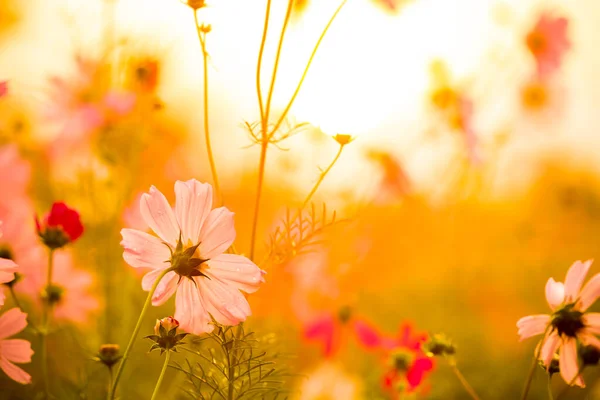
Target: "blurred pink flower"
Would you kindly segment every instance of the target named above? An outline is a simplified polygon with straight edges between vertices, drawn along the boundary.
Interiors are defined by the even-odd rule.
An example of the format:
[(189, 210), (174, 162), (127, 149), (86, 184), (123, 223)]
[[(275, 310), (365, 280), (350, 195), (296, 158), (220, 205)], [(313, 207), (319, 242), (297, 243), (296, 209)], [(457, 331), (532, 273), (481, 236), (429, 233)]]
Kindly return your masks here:
[(103, 104), (108, 110), (112, 111), (121, 116), (125, 115), (132, 111), (135, 105), (136, 99), (136, 95), (132, 93), (123, 92), (115, 91), (109, 91), (105, 96), (103, 100)]
[(132, 203), (123, 210), (122, 218), (124, 225), (130, 228), (142, 231), (148, 231), (148, 226), (141, 215), (140, 206), (143, 193), (137, 195)]
[[(3, 258), (0, 258), (0, 284), (10, 282), (14, 279), (14, 274), (18, 269), (16, 264), (11, 260)], [(4, 301), (5, 297), (2, 289), (0, 287), (0, 306), (4, 305)]]
[(0, 146), (0, 182), (2, 182), (2, 194), (0, 197), (0, 203), (8, 206), (17, 205), (26, 200), (28, 187), (30, 182), (31, 172), (30, 164), (22, 158), (16, 145), (10, 144), (11, 145)]
[(8, 81), (0, 81), (0, 98), (4, 97), (8, 94), (9, 90)]
[(390, 152), (381, 150), (371, 150), (367, 152), (367, 157), (379, 166), (382, 171), (382, 178), (376, 196), (376, 202), (383, 203), (400, 200), (410, 193), (412, 189), (410, 180), (399, 159)]
[(41, 310), (44, 295), (50, 296), (54, 305), (54, 317), (59, 320), (69, 321), (82, 324), (88, 322), (94, 311), (98, 310), (100, 305), (98, 300), (91, 292), (94, 282), (93, 276), (87, 271), (76, 269), (73, 265), (72, 255), (66, 251), (55, 251), (54, 258), (52, 285), (50, 289), (46, 289), (47, 269), (47, 253), (44, 248), (37, 246), (22, 257), (27, 267), (22, 266), (21, 271), (24, 277), (15, 286), (17, 290), (29, 296)]
[(459, 111), (461, 115), (460, 119), (468, 158), (472, 165), (477, 165), (481, 163), (481, 158), (479, 153), (477, 136), (474, 130), (472, 121), (473, 117), (473, 102), (467, 98), (461, 98), (459, 101)]
[(570, 43), (567, 36), (568, 20), (563, 17), (555, 17), (547, 12), (541, 15), (533, 29), (526, 35), (526, 44), (536, 61), (538, 74), (540, 78), (546, 77), (556, 71), (560, 66), (563, 55), (570, 47)]
[(540, 355), (540, 359), (548, 368), (555, 354), (559, 351), (559, 362), (561, 375), (567, 384), (574, 381), (574, 384), (583, 387), (584, 383), (579, 375), (579, 368), (577, 342), (600, 349), (600, 340), (595, 336), (600, 334), (600, 313), (586, 313), (587, 309), (600, 297), (600, 273), (593, 276), (581, 290), (583, 282), (592, 264), (592, 260), (584, 262), (577, 261), (569, 268), (564, 283), (557, 282), (551, 277), (547, 282), (545, 290), (546, 299), (553, 313), (552, 315), (534, 315), (521, 318), (517, 323), (520, 341), (534, 336), (544, 334)]
[(380, 337), (372, 326), (364, 320), (359, 317), (352, 317), (350, 308), (344, 307), (339, 311), (337, 316), (329, 313), (325, 313), (316, 318), (312, 321), (305, 325), (303, 333), (307, 341), (321, 342), (324, 357), (331, 357), (335, 355), (349, 336), (358, 338), (358, 343), (367, 349), (373, 349), (380, 346)]
[(27, 325), (27, 314), (16, 308), (12, 308), (0, 316), (0, 367), (10, 378), (19, 383), (23, 384), (27, 384), (31, 383), (31, 376), (23, 370), (13, 363), (29, 363), (33, 354), (30, 343), (22, 339), (9, 339), (7, 338), (22, 331)]
[(141, 198), (140, 207), (143, 218), (158, 237), (133, 229), (122, 229), (124, 258), (130, 266), (153, 269), (142, 279), (142, 289), (149, 291), (157, 278), (166, 268), (173, 268), (161, 280), (152, 298), (153, 305), (162, 305), (176, 292), (176, 311), (174, 316), (180, 323), (183, 330), (196, 334), (212, 332), (211, 315), (220, 324), (235, 325), (245, 320), (251, 313), (250, 306), (241, 291), (254, 293), (263, 281), (264, 272), (245, 256), (224, 253), (232, 244), (236, 235), (232, 213), (224, 207), (212, 209), (212, 187), (193, 179), (186, 182), (179, 181), (175, 182), (176, 203), (173, 211), (164, 195), (154, 187)]

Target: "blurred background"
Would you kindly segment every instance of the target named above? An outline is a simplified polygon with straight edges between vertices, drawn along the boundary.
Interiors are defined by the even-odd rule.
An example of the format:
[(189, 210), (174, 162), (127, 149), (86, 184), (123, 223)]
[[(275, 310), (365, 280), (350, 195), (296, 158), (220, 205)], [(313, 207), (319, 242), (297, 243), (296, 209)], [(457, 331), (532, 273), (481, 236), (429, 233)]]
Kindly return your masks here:
[[(445, 332), (457, 346), (457, 365), (483, 399), (518, 399), (536, 341), (518, 342), (516, 322), (521, 316), (548, 312), (543, 289), (549, 276), (561, 281), (573, 261), (597, 258), (600, 229), (600, 140), (598, 136), (600, 4), (592, 0), (535, 1), (531, 0), (348, 0), (328, 31), (286, 121), (295, 134), (269, 147), (255, 261), (269, 274), (263, 288), (248, 298), (254, 314), (245, 326), (274, 340), (269, 346), (293, 376), (284, 383), (293, 399), (469, 399), (445, 360), (436, 360), (417, 387), (402, 395), (385, 386), (390, 355), (366, 350), (354, 331), (358, 320), (391, 337), (410, 328), (415, 334)], [(0, 216), (4, 229), (0, 244), (25, 269), (43, 268), (44, 258), (35, 257), (34, 213), (44, 213), (53, 201), (64, 200), (80, 211), (87, 233), (64, 257), (63, 285), (71, 295), (63, 328), (50, 339), (50, 354), (61, 354), (52, 368), (59, 398), (103, 399), (104, 383), (94, 378), (107, 372), (91, 360), (101, 343), (126, 343), (145, 297), (139, 285), (141, 275), (123, 262), (119, 231), (123, 227), (145, 228), (138, 211), (139, 196), (154, 184), (173, 202), (173, 181), (193, 178), (211, 183), (203, 130), (203, 57), (190, 7), (177, 0), (0, 0)], [(199, 12), (200, 22), (212, 26), (207, 36), (211, 137), (225, 205), (236, 214), (236, 251), (248, 255), (260, 149), (245, 126), (260, 120), (255, 78), (266, 3), (262, 0), (209, 0)], [(340, 1), (334, 0), (295, 0), (272, 98), (274, 114), (282, 112), (294, 90), (315, 44)], [(161, 365), (157, 354), (147, 354), (148, 346), (138, 343), (124, 379), (123, 399), (149, 398), (153, 385), (134, 376), (158, 376)], [(286, 215), (294, 214), (339, 150), (336, 133), (353, 136), (300, 216), (319, 227), (300, 245), (297, 232), (286, 240)], [(270, 76), (287, 2), (275, 1), (264, 58), (264, 85)], [(569, 389), (561, 399), (600, 399), (599, 371), (587, 368), (585, 390)], [(32, 399), (39, 388), (25, 388), (0, 377), (0, 399)], [(39, 286), (25, 278), (14, 286), (35, 320)], [(185, 377), (170, 369), (163, 388), (166, 398), (184, 398)], [(151, 310), (143, 335), (150, 334), (153, 319), (171, 314), (175, 301)], [(546, 379), (540, 369), (529, 399), (547, 399)], [(566, 387), (558, 375), (550, 382), (556, 396)], [(34, 375), (38, 365), (35, 358), (25, 368)]]

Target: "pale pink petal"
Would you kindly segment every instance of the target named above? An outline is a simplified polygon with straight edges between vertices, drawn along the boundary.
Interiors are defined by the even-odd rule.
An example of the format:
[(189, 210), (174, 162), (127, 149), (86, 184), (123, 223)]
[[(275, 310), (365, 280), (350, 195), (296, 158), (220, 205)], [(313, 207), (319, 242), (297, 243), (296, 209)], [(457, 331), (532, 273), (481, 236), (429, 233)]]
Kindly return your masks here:
[(213, 258), (207, 262), (209, 267), (206, 271), (206, 274), (213, 278), (217, 279), (224, 283), (232, 286), (247, 293), (253, 293), (259, 289), (261, 283), (264, 282), (263, 276), (265, 272), (259, 268), (250, 260), (243, 256), (223, 253)]
[(576, 261), (569, 269), (567, 273), (564, 285), (565, 302), (569, 303), (574, 302), (578, 295), (584, 280), (587, 274), (592, 263), (592, 260), (589, 260), (584, 263), (580, 261)]
[(572, 338), (566, 338), (564, 341), (560, 351), (560, 357), (559, 362), (561, 375), (567, 384), (570, 384), (574, 380), (574, 385), (585, 387), (584, 383), (580, 376), (575, 379), (579, 372), (577, 349), (576, 339)]
[(522, 318), (517, 322), (518, 332), (521, 341), (534, 336), (542, 334), (546, 329), (550, 321), (550, 315), (534, 315)]
[(560, 338), (555, 331), (545, 338), (540, 354), (540, 359), (544, 364), (545, 366), (549, 366), (556, 352), (560, 345)]
[(31, 348), (31, 344), (27, 341), (22, 339), (11, 339), (0, 341), (0, 354), (10, 362), (19, 363), (27, 363), (31, 362), (31, 358), (34, 353)]
[(237, 288), (224, 284), (218, 280), (211, 280), (201, 277), (195, 279), (198, 285), (203, 302), (206, 309), (218, 323), (231, 326), (236, 325), (240, 322), (244, 321), (251, 313), (250, 307), (246, 299), (243, 295)]
[(201, 229), (200, 236), (200, 244), (199, 249), (201, 258), (210, 259), (225, 252), (234, 242), (236, 235), (233, 218), (234, 214), (224, 207), (220, 207), (212, 210)]
[(174, 247), (179, 239), (180, 231), (175, 215), (165, 196), (152, 185), (148, 193), (143, 193), (140, 204), (140, 210), (143, 218), (148, 225), (161, 239)]
[(578, 338), (583, 344), (588, 346), (592, 346), (599, 350), (600, 350), (600, 339), (593, 335), (589, 330), (585, 329), (577, 334)]
[[(152, 303), (155, 307), (163, 304), (176, 292), (179, 276), (174, 271), (170, 271), (160, 281), (152, 297)], [(164, 271), (161, 269), (156, 269), (144, 275), (142, 282), (142, 288), (146, 291), (150, 291), (157, 278)]]
[(583, 317), (583, 321), (586, 326), (586, 330), (594, 334), (596, 334), (600, 335), (600, 313), (586, 313)]
[(104, 99), (104, 103), (106, 107), (121, 115), (125, 115), (131, 111), (135, 105), (136, 99), (136, 95), (131, 93), (126, 93), (112, 91), (105, 95)]
[(211, 332), (214, 328), (214, 326), (204, 304), (199, 291), (194, 282), (184, 277), (179, 286), (176, 296), (176, 309), (174, 317), (180, 324), (180, 328), (184, 331), (198, 335)]
[(580, 311), (584, 311), (588, 309), (600, 296), (600, 274), (596, 274), (586, 283), (581, 291), (578, 304), (578, 308)]
[[(14, 272), (18, 272), (18, 267), (13, 261), (8, 259), (0, 258), (0, 283), (4, 283), (12, 281), (14, 278)], [(1, 231), (0, 236), (1, 238)]]
[(0, 306), (3, 306), (5, 302), (6, 296), (2, 287), (0, 287)]
[(193, 179), (185, 182), (179, 181), (175, 183), (176, 202), (175, 209), (176, 217), (182, 232), (183, 242), (186, 243), (190, 242), (194, 245), (199, 242), (200, 231), (212, 208), (212, 200), (213, 192), (210, 184), (203, 183)]
[(31, 383), (31, 376), (22, 369), (9, 362), (6, 358), (0, 356), (0, 367), (10, 378), (19, 383), (23, 384), (27, 384)]
[(553, 310), (561, 304), (563, 303), (565, 296), (565, 291), (563, 283), (557, 282), (551, 277), (547, 282), (545, 290), (546, 299), (551, 309)]
[(23, 312), (17, 308), (12, 308), (4, 313), (0, 318), (0, 340), (7, 338), (23, 330), (27, 325), (27, 314)]
[(164, 268), (168, 266), (167, 261), (171, 258), (169, 247), (158, 238), (144, 232), (132, 229), (121, 229), (122, 238), (121, 245), (124, 249), (123, 257), (128, 264), (134, 267), (160, 269)]

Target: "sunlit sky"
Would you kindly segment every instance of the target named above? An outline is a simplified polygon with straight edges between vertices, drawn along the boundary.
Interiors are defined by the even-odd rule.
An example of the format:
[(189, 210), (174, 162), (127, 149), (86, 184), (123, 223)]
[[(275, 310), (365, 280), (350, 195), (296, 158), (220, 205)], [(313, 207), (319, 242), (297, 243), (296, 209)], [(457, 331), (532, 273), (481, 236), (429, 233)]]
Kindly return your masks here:
[[(369, 0), (350, 0), (325, 38), (292, 113), (293, 118), (321, 126), (325, 131), (351, 133), (359, 137), (341, 160), (332, 177), (336, 188), (342, 182), (362, 176), (367, 183), (369, 170), (361, 154), (369, 147), (383, 147), (401, 156), (414, 180), (424, 186), (435, 184), (451, 153), (442, 139), (415, 151), (415, 144), (430, 128), (425, 122), (425, 95), (429, 86), (428, 66), (433, 59), (440, 58), (447, 62), (455, 80), (470, 88), (480, 105), (475, 121), (482, 137), (490, 137), (505, 130), (510, 130), (513, 141), (503, 164), (508, 170), (516, 164), (528, 165), (531, 154), (541, 154), (543, 149), (577, 147), (591, 154), (590, 144), (597, 145), (597, 106), (600, 102), (600, 57), (596, 40), (600, 35), (600, 6), (593, 0), (561, 1), (413, 0), (397, 15), (388, 15)], [(241, 125), (242, 121), (256, 121), (258, 112), (254, 81), (256, 58), (264, 15), (264, 0), (218, 0), (203, 15), (213, 27), (208, 46), (211, 58), (212, 127), (218, 160), (231, 173), (256, 161), (256, 152), (241, 149), (248, 143)], [(48, 101), (44, 96), (47, 76), (70, 70), (74, 49), (92, 55), (102, 54), (101, 41), (111, 8), (110, 1), (55, 0), (49, 1), (31, 0), (26, 23), (3, 48), (0, 74), (13, 80), (16, 93), (34, 103)], [(169, 112), (186, 113), (191, 131), (201, 136), (201, 55), (195, 33), (191, 10), (176, 0), (121, 0), (115, 3), (115, 38), (128, 37), (129, 46), (165, 55), (167, 72), (160, 91)], [(574, 46), (566, 64), (561, 86), (566, 87), (568, 100), (559, 120), (549, 124), (542, 118), (521, 118), (515, 99), (520, 84), (531, 71), (531, 62), (522, 45), (522, 38), (538, 11), (545, 7), (560, 11), (571, 19), (570, 33)], [(274, 98), (275, 109), (282, 109), (293, 90), (320, 31), (338, 4), (338, 0), (313, 1), (306, 14), (293, 21), (285, 46)], [(307, 162), (294, 177), (301, 185), (310, 183), (335, 152), (335, 143), (324, 141), (316, 143), (305, 135), (289, 142), (296, 163)], [(265, 77), (269, 74), (276, 44), (274, 34), (266, 46)], [(283, 16), (286, 1), (275, 1), (273, 15)], [(290, 157), (290, 152), (277, 155), (274, 151), (270, 161), (277, 164), (279, 157)], [(193, 160), (200, 168), (204, 167), (203, 154), (198, 154)], [(239, 158), (241, 150), (245, 164), (231, 163)], [(271, 34), (279, 31), (279, 24), (271, 24)]]

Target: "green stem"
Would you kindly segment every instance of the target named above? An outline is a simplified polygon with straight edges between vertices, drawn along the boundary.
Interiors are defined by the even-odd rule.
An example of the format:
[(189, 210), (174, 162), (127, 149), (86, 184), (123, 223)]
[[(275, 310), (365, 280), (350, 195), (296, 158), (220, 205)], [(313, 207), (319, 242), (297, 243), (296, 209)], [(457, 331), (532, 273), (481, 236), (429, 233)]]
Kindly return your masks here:
[(547, 386), (548, 396), (549, 400), (554, 400), (553, 394), (552, 392), (552, 388), (551, 384), (552, 376), (551, 374), (548, 374), (548, 379)]
[(336, 155), (332, 161), (324, 171), (322, 172), (317, 181), (305, 199), (301, 207), (301, 211), (306, 207), (314, 195), (317, 191), (321, 184), (332, 168), (336, 163), (340, 157), (343, 150), (346, 144), (341, 144), (338, 151)]
[(538, 347), (537, 351), (535, 352), (525, 385), (522, 393), (521, 400), (526, 400), (528, 395), (531, 384), (535, 371), (545, 340), (547, 339), (546, 336), (549, 332), (551, 328), (551, 325), (548, 325), (543, 335)]
[(263, 31), (259, 53), (257, 62), (256, 75), (256, 85), (261, 121), (263, 121), (264, 117), (264, 107), (262, 95), (261, 83), (261, 79), (262, 63), (265, 45), (267, 36), (270, 17), (271, 4), (271, 0), (267, 0), (267, 4), (266, 8), (264, 24)]
[(20, 303), (14, 289), (14, 285), (10, 284), (12, 285), (9, 285), (9, 290), (15, 304), (19, 309), (23, 310), (23, 308)]
[[(42, 371), (45, 395), (46, 400), (51, 398), (50, 391), (50, 385), (48, 369), (48, 361), (47, 338), (49, 331), (49, 325), (51, 310), (50, 298), (44, 298), (43, 303), (42, 328), (41, 332), (41, 353)], [(52, 283), (53, 261), (54, 249), (49, 249), (48, 256), (48, 263), (47, 274), (46, 289), (48, 289)]]
[(326, 25), (321, 34), (310, 56), (306, 66), (299, 82), (292, 96), (278, 120), (272, 129), (272, 133), (276, 132), (279, 128), (285, 119), (295, 100), (298, 95), (318, 50), (320, 45), (329, 29), (339, 13), (347, 2), (347, 0), (343, 0), (334, 13)]
[(171, 351), (167, 349), (165, 360), (160, 374), (158, 379), (153, 393), (151, 399), (152, 400), (158, 399), (158, 395), (160, 387), (161, 384), (168, 366)]
[(260, 155), (258, 176), (257, 189), (255, 200), (253, 218), (251, 234), (250, 255), (249, 259), (254, 260), (254, 256), (256, 239), (257, 230), (260, 210), (262, 191), (266, 161), (266, 156), (268, 143), (265, 139), (261, 144), (261, 151)]
[(204, 132), (205, 140), (210, 167), (215, 190), (217, 201), (221, 202), (221, 194), (219, 181), (216, 166), (212, 149), (209, 128), (209, 99), (208, 76), (208, 54), (206, 48), (206, 33), (201, 31), (197, 14), (199, 9), (194, 9), (194, 17), (196, 29), (202, 52), (203, 58), (203, 94)]
[(158, 276), (150, 290), (147, 297), (129, 341), (120, 363), (110, 391), (109, 398), (111, 400), (115, 399), (116, 389), (125, 365), (133, 346), (133, 345), (141, 327), (143, 319), (151, 303), (152, 298), (159, 283), (166, 274), (175, 269), (172, 267), (166, 269)]
[(110, 400), (110, 395), (114, 376), (112, 366), (109, 366), (108, 369), (108, 375), (109, 373), (107, 396), (107, 400)]
[(452, 369), (455, 374), (462, 385), (463, 387), (473, 400), (480, 400), (479, 396), (477, 394), (473, 388), (469, 383), (464, 376), (460, 371), (457, 366), (455, 362), (450, 362), (451, 369)]

